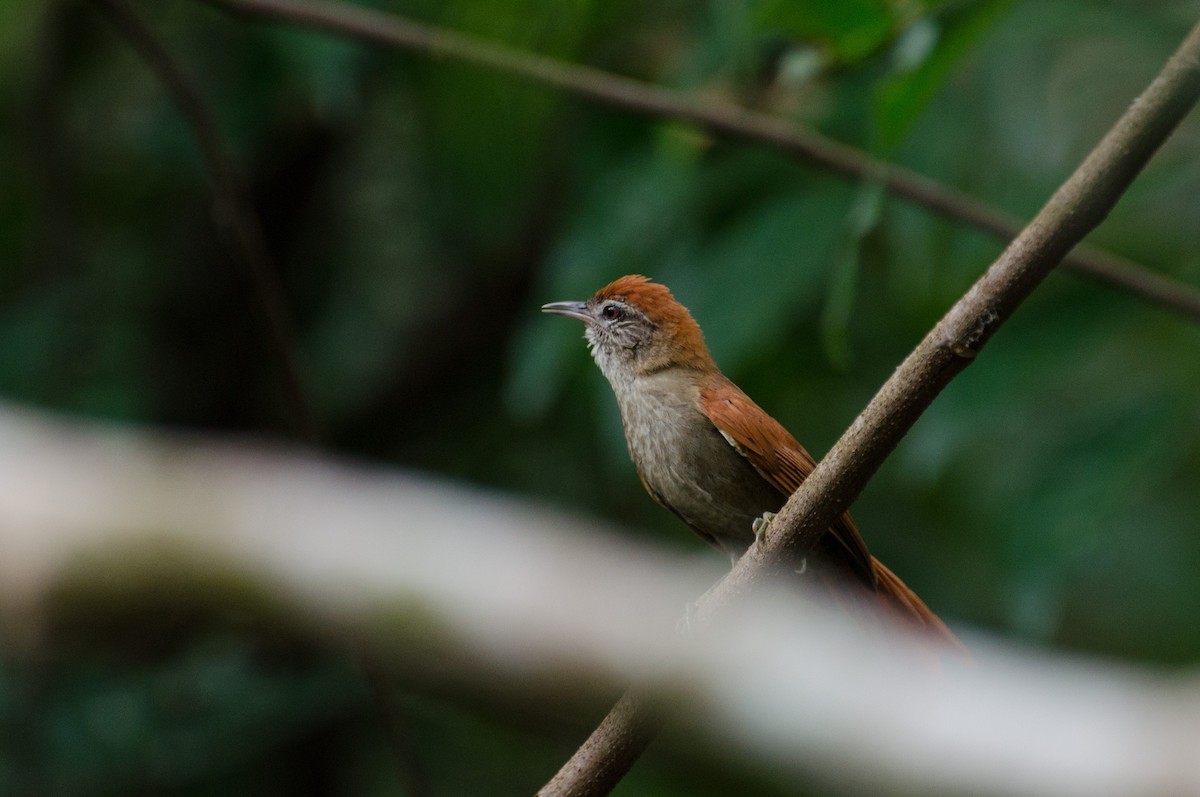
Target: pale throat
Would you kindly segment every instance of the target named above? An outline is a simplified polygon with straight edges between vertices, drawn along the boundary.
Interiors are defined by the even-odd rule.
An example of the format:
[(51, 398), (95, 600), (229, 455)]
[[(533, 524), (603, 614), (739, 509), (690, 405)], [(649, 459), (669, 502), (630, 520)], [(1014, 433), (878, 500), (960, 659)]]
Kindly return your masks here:
[(597, 365), (612, 388), (617, 401), (631, 454), (640, 466), (646, 458), (669, 456), (678, 435), (694, 422), (695, 408), (699, 399), (699, 387), (688, 368), (679, 366), (661, 367), (647, 373), (639, 373), (624, 351), (619, 352), (593, 344), (592, 355)]

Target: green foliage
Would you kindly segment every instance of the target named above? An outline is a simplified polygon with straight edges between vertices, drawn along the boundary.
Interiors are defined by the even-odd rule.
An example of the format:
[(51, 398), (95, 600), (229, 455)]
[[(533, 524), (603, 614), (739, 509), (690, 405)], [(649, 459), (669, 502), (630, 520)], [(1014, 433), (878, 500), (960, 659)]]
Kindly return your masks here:
[(876, 124), (882, 149), (889, 153), (908, 134), (919, 116), (941, 86), (960, 63), (974, 52), (978, 44), (1013, 7), (1013, 0), (992, 0), (948, 8), (944, 14), (926, 16), (914, 22), (897, 37), (892, 53), (892, 75), (881, 82), (876, 93)]
[(284, 765), (273, 771), (263, 764), (275, 757), (281, 763), (291, 748), (303, 746), (307, 734), (334, 726), (343, 716), (362, 709), (365, 698), (361, 684), (338, 662), (309, 661), (302, 667), (264, 661), (255, 643), (244, 639), (200, 636), (187, 649), (143, 663), (123, 656), (76, 649), (70, 659), (36, 675), (24, 674), (39, 687), (36, 706), (28, 704), (33, 694), (14, 695), (10, 721), (24, 721), (28, 734), (13, 750), (21, 757), (6, 763), (14, 794), (34, 789), (50, 794), (113, 795), (150, 790), (186, 794), (223, 793), (258, 794), (301, 788), (316, 770), (291, 771)]
[[(660, 541), (701, 548), (673, 518), (646, 500), (626, 458), (613, 400), (572, 325), (536, 312), (544, 301), (581, 298), (622, 273), (644, 273), (666, 283), (695, 312), (723, 369), (819, 455), (834, 441), (906, 353), (999, 252), (1002, 242), (894, 199), (875, 183), (854, 184), (764, 148), (716, 139), (690, 125), (602, 108), (504, 75), (231, 17), (179, 0), (136, 4), (205, 94), (262, 215), (330, 451), (396, 463), (609, 517)], [(921, 420), (854, 509), (870, 546), (945, 616), (1043, 644), (1158, 663), (1192, 662), (1200, 652), (1196, 484), (1200, 483), (1200, 333), (1194, 325), (1114, 289), (1055, 274)], [(0, 393), (7, 399), (124, 422), (290, 436), (277, 378), (239, 259), (231, 252), (192, 133), (150, 71), (87, 3), (10, 2), (0, 8)], [(524, 49), (760, 108), (892, 159), (1016, 213), (1032, 214), (1145, 84), (1179, 40), (1195, 9), (1185, 3), (883, 2), (604, 3), (585, 0), (414, 0), (373, 5)], [(41, 674), (14, 660), (0, 672), (0, 729), (52, 775), (40, 793), (406, 793), (360, 676), (337, 652), (281, 653), (288, 666), (263, 665), (259, 634), (231, 635), (228, 617), (187, 629), (176, 646), (134, 657), (99, 638), (67, 643)], [(543, 717), (524, 726), (478, 705), (432, 699), (416, 685), (401, 692), (433, 794), (531, 792), (583, 732)], [(1200, 124), (1189, 119), (1096, 234), (1096, 241), (1157, 271), (1200, 285)], [(663, 752), (636, 769), (624, 793), (731, 793), (687, 779)], [(324, 755), (324, 788), (271, 775), (313, 757)], [(0, 753), (0, 791), (30, 774), (11, 753)]]
[(906, 5), (914, 12), (916, 4), (897, 3), (894, 7), (878, 0), (850, 0), (846, 2), (828, 3), (817, 0), (806, 0), (802, 2), (787, 2), (783, 0), (766, 0), (757, 4), (749, 16), (758, 30), (784, 34), (795, 39), (815, 41), (824, 45), (835, 53), (839, 61), (850, 63), (858, 62), (869, 56), (890, 39), (900, 21)]

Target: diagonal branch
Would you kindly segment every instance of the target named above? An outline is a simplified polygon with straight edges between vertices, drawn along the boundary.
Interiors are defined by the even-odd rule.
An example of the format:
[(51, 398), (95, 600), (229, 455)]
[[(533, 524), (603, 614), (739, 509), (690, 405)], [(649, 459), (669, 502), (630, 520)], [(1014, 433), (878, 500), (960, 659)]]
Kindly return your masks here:
[[(682, 93), (584, 66), (567, 63), (371, 9), (314, 0), (204, 0), (218, 7), (408, 50), (432, 57), (461, 61), (560, 89), (602, 104), (651, 116), (687, 120), (717, 134), (767, 144), (820, 167), (851, 178), (880, 180), (892, 192), (930, 210), (978, 228), (1006, 242), (1021, 232), (1021, 220), (973, 197), (912, 170), (892, 164), (814, 132), (797, 129), (785, 121), (769, 115), (730, 105), (713, 105)], [(1072, 271), (1122, 288), (1196, 321), (1200, 321), (1200, 291), (1177, 280), (1145, 270), (1134, 262), (1091, 246), (1079, 245), (1063, 257), (1063, 265)]]
[(307, 441), (316, 441), (318, 427), (313, 401), (305, 388), (294, 345), (294, 335), (275, 266), (267, 246), (261, 223), (222, 139), (216, 120), (201, 93), (148, 26), (124, 0), (94, 0), (96, 5), (153, 71), (178, 106), (201, 149), (215, 198), (218, 226), (228, 227), (235, 248), (243, 261), (270, 351), (281, 374), (284, 393), (296, 432)]
[[(768, 527), (764, 537), (744, 555), (726, 577), (698, 601), (692, 622), (703, 622), (722, 611), (784, 565), (803, 556), (850, 505), (903, 436), (952, 378), (969, 365), (989, 338), (1077, 242), (1102, 221), (1137, 174), (1200, 97), (1200, 27), (1196, 26), (1150, 85), (1015, 240), (904, 361)], [(629, 711), (627, 695), (586, 743), (539, 794), (546, 795), (607, 795), (616, 781), (600, 780), (597, 772), (626, 771), (642, 750), (628, 743), (632, 729), (648, 715), (643, 711)]]

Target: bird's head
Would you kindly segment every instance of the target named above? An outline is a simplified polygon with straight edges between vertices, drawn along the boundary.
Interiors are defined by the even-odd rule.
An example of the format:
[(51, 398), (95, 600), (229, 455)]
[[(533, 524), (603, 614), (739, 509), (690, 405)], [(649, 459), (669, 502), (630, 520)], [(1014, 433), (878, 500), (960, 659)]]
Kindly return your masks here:
[(626, 378), (650, 373), (674, 366), (702, 369), (715, 368), (699, 326), (687, 309), (674, 298), (666, 287), (640, 275), (627, 275), (598, 290), (589, 300), (578, 302), (557, 302), (544, 305), (542, 311), (578, 319), (585, 323), (585, 333), (595, 360), (610, 381), (616, 376)]

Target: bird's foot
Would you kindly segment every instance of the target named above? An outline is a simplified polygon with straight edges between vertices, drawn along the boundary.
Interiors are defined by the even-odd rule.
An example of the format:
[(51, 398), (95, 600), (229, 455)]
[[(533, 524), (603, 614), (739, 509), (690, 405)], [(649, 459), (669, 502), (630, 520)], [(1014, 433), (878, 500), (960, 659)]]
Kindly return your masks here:
[(759, 539), (763, 537), (770, 523), (776, 515), (776, 513), (767, 511), (760, 517), (755, 519), (752, 523), (752, 530), (756, 538)]

